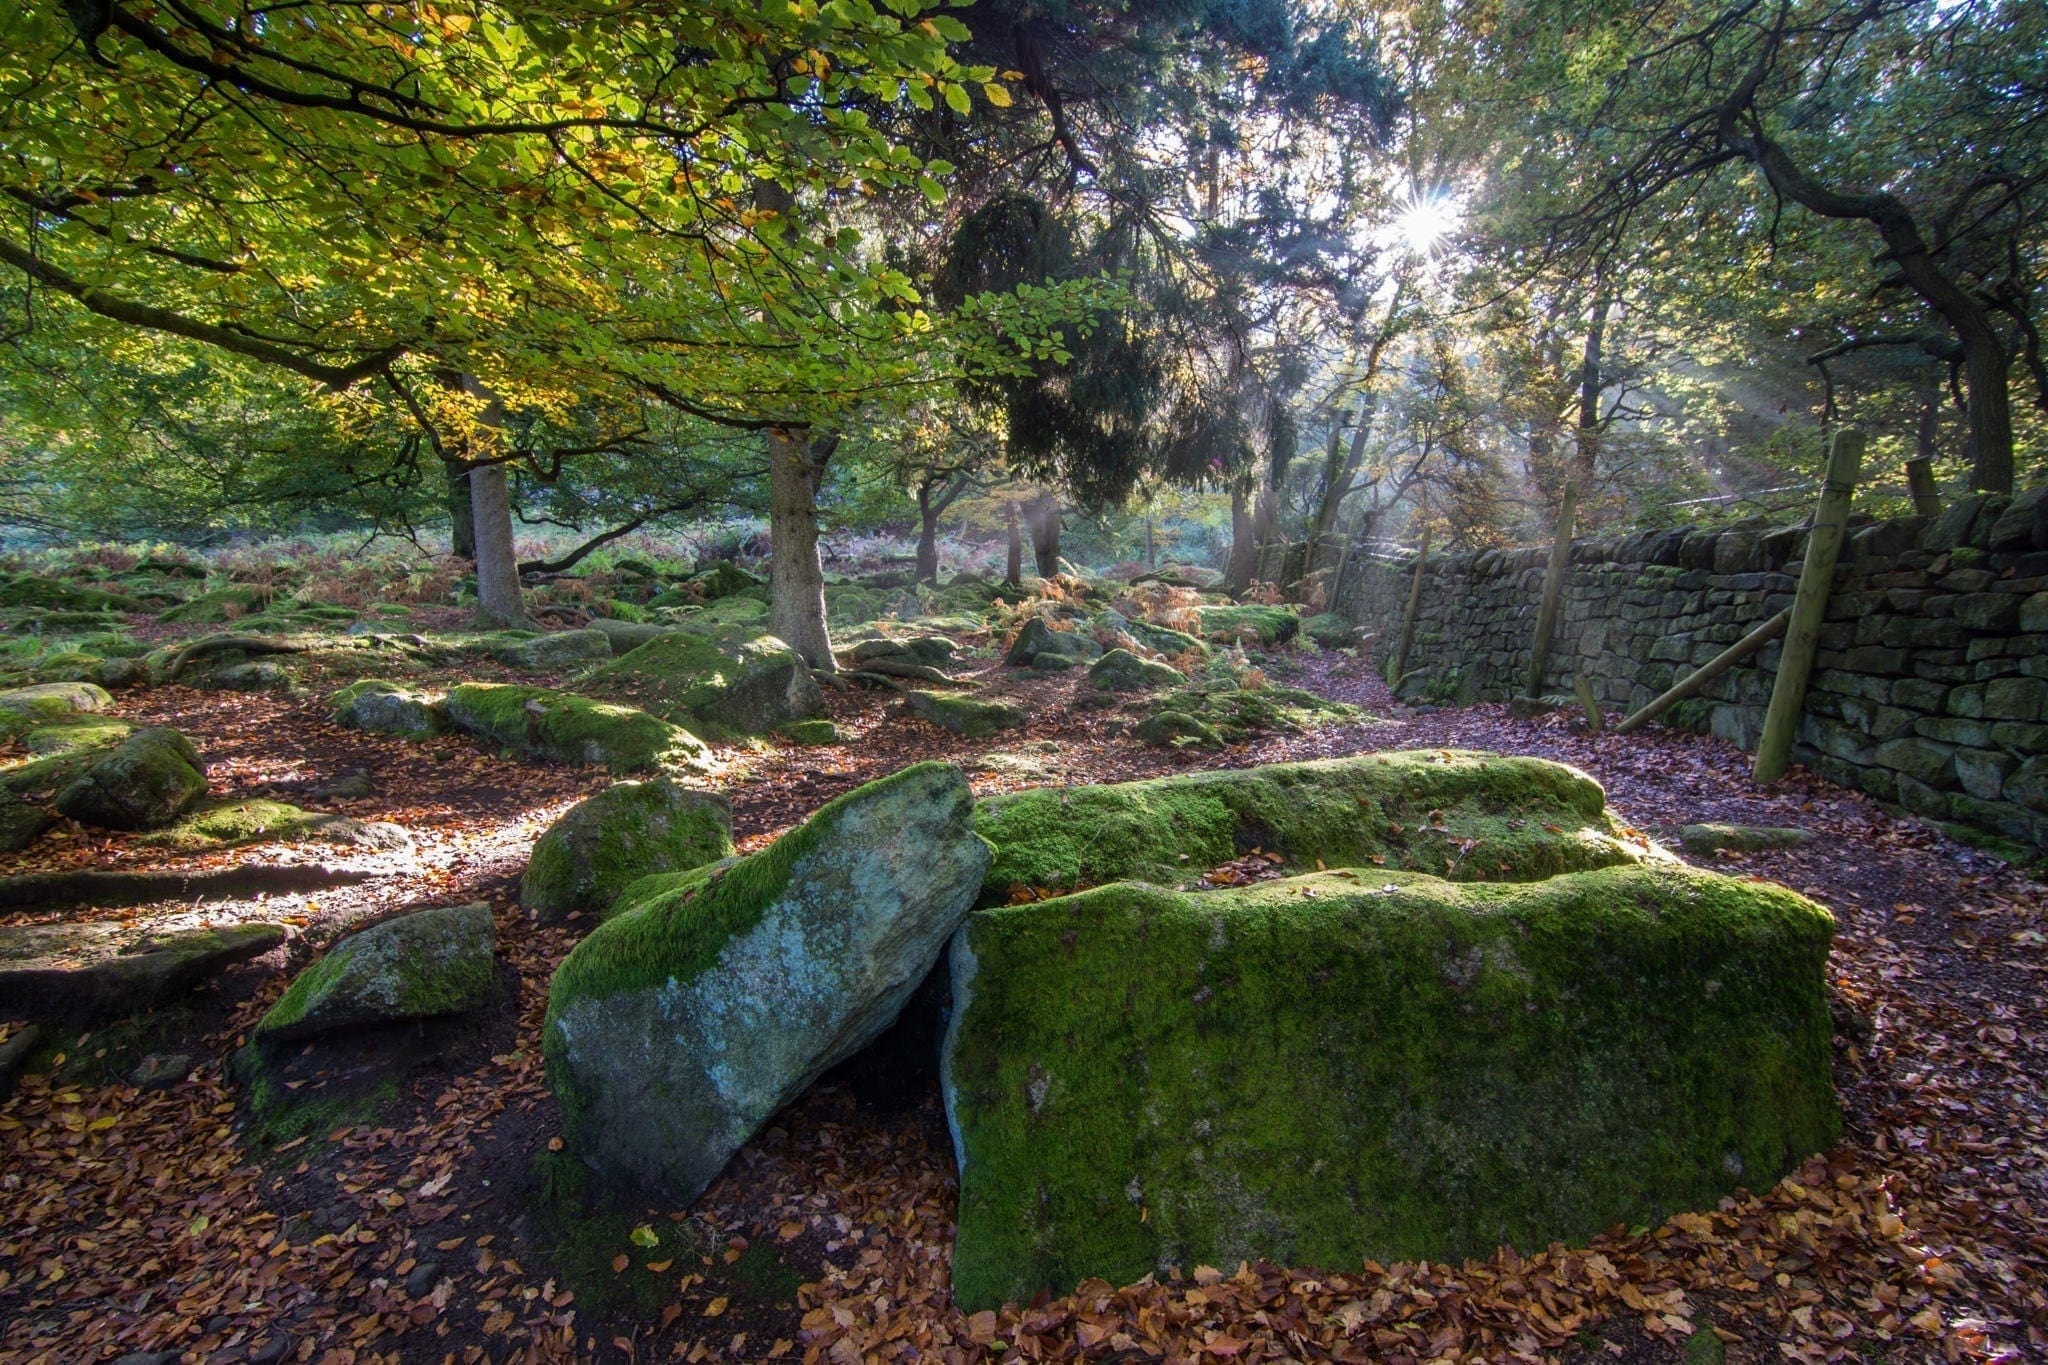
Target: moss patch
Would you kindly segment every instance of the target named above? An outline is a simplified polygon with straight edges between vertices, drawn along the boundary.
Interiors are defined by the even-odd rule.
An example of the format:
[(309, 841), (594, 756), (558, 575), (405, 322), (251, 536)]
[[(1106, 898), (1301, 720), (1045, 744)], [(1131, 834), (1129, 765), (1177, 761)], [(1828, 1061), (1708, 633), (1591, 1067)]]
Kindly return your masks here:
[(1111, 785), (1022, 791), (983, 799), (976, 807), (975, 828), (996, 850), (982, 898), (1002, 899), (1013, 886), (1056, 891), (1131, 878), (1173, 886), (1257, 848), (1285, 856), (1290, 866), (1386, 866), (1469, 880), (1523, 880), (1634, 861), (1641, 855), (1615, 837), (1599, 784), (1575, 769), (1546, 761), (1458, 751), (1383, 754), (1186, 775)]
[(445, 702), (446, 713), (456, 726), (534, 758), (550, 761), (605, 766), (616, 772), (641, 772), (700, 761), (708, 754), (704, 744), (687, 730), (641, 711), (546, 688), (472, 683), (451, 688)]
[(821, 691), (800, 658), (776, 637), (763, 635), (719, 635), (683, 630), (661, 634), (587, 675), (584, 684), (597, 693), (630, 703), (658, 716), (689, 724), (700, 733), (734, 735), (760, 733), (823, 709)]
[(965, 738), (979, 738), (1007, 729), (1021, 728), (1025, 719), (1024, 711), (1014, 704), (981, 700), (968, 696), (941, 694), (919, 689), (906, 693), (905, 704), (911, 714)]
[(1131, 883), (971, 917), (954, 941), (954, 1017), (943, 1074), (962, 1170), (953, 1292), (969, 1312), (1097, 1276), (1121, 1284), (1174, 1264), (1232, 1266), (1241, 1258), (1339, 1269), (1367, 1258), (1449, 1260), (1588, 1237), (1617, 1222), (1653, 1225), (1675, 1210), (1708, 1207), (1737, 1187), (1762, 1189), (1838, 1135), (1824, 975), (1833, 921), (1824, 909), (1784, 889), (1671, 866), (1602, 869), (1516, 887), (1464, 886), (1400, 873), (1332, 873), (1192, 895)]
[(843, 742), (844, 737), (836, 723), (828, 719), (812, 719), (795, 722), (778, 728), (777, 733), (795, 743), (808, 746), (822, 746), (835, 745)]
[(278, 595), (277, 590), (271, 587), (245, 584), (227, 584), (201, 593), (159, 614), (158, 620), (168, 623), (219, 623), (248, 617), (267, 608)]
[(619, 784), (584, 801), (567, 813), (537, 841), (521, 882), (520, 903), (546, 921), (577, 912), (602, 911), (627, 885), (649, 874), (685, 869), (715, 862), (733, 854), (730, 803), (721, 795), (692, 791), (659, 781)]
[(1301, 733), (1324, 725), (1350, 723), (1367, 718), (1357, 707), (1328, 700), (1302, 690), (1277, 686), (1241, 687), (1226, 677), (1163, 694), (1147, 703), (1155, 713), (1172, 711), (1197, 718), (1224, 743), (1243, 743), (1269, 733)]
[(1284, 643), (1294, 637), (1300, 626), (1299, 617), (1291, 610), (1281, 607), (1257, 605), (1225, 605), (1198, 607), (1202, 634), (1210, 640), (1271, 645)]

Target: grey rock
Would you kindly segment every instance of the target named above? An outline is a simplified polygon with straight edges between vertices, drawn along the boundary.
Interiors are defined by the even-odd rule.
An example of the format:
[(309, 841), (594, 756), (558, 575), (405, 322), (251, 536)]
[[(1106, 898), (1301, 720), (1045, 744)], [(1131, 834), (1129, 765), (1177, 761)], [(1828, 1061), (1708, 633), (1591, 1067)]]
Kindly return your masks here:
[(167, 727), (154, 727), (136, 732), (111, 752), (97, 760), (57, 793), (53, 804), (60, 813), (87, 825), (118, 830), (154, 829), (171, 823), (205, 796), (207, 785), (199, 756), (186, 737)]
[(38, 1018), (109, 1018), (152, 1008), (179, 995), (234, 964), (265, 953), (284, 941), (284, 928), (273, 924), (252, 924), (213, 929), (189, 929), (147, 934), (122, 921), (79, 921), (0, 927), (0, 995), (8, 1011)]
[(112, 704), (112, 698), (102, 687), (89, 682), (51, 682), (0, 691), (0, 734), (17, 732), (36, 726), (67, 721), (89, 713), (102, 711)]
[(194, 1066), (194, 1058), (189, 1053), (150, 1053), (143, 1058), (128, 1076), (128, 1084), (138, 1090), (149, 1091), (168, 1089), (182, 1083)]
[(493, 651), (493, 658), (508, 667), (525, 670), (555, 670), (613, 657), (613, 643), (605, 631), (596, 629), (578, 629), (545, 634), (507, 644)]
[(306, 968), (258, 1023), (252, 1036), (260, 1043), (282, 1043), (344, 1029), (460, 1013), (476, 1008), (489, 997), (494, 973), (494, 926), (488, 905), (474, 904), (421, 910), (379, 922), (338, 942), (323, 958)]
[(417, 1265), (408, 1275), (404, 1283), (405, 1291), (409, 1297), (417, 1299), (425, 1297), (431, 1293), (441, 1278), (441, 1264), (434, 1261), (424, 1261)]
[(1126, 649), (1109, 650), (1089, 668), (1089, 679), (1097, 688), (1113, 691), (1136, 691), (1184, 684), (1187, 680), (1184, 674), (1169, 665), (1144, 659)]
[(694, 1197), (771, 1117), (827, 1069), (864, 1046), (891, 1023), (977, 895), (991, 852), (971, 827), (972, 798), (964, 775), (948, 765), (921, 764), (842, 796), (768, 848), (724, 869), (610, 919), (578, 944), (554, 976), (543, 1037), (549, 1081), (562, 1107), (565, 1133), (575, 1154), (605, 1178), (656, 1186), (682, 1198)]
[(0, 1102), (12, 1096), (19, 1077), (41, 1038), (41, 1028), (30, 1022), (14, 1029), (0, 1045)]
[(44, 808), (0, 792), (0, 853), (16, 852), (29, 847), (55, 822), (55, 817)]
[(2005, 780), (2019, 765), (2019, 760), (2002, 752), (1980, 749), (1959, 749), (1955, 756), (1955, 771), (1965, 794), (1981, 800), (1996, 800), (2001, 795)]
[(450, 732), (453, 728), (440, 694), (374, 678), (361, 681), (338, 691), (329, 698), (330, 713), (338, 724), (374, 733), (392, 734), (412, 739), (423, 739)]

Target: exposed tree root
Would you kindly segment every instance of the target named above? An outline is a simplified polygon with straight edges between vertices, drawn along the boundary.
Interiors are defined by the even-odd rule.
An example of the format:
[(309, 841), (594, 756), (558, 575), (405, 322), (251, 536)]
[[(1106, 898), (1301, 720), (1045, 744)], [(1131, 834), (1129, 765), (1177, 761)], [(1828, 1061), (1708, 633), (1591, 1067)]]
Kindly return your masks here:
[(286, 654), (307, 652), (309, 645), (267, 637), (234, 635), (216, 635), (195, 640), (178, 651), (150, 678), (155, 685), (166, 685), (176, 681), (185, 668), (197, 659), (219, 653), (236, 652), (251, 654)]
[(168, 899), (191, 900), (228, 899), (262, 892), (279, 893), (312, 890), (359, 883), (384, 874), (322, 865), (277, 865), (253, 864), (200, 871), (120, 871), (85, 869), (0, 878), (0, 909), (38, 908), (68, 904), (139, 905)]

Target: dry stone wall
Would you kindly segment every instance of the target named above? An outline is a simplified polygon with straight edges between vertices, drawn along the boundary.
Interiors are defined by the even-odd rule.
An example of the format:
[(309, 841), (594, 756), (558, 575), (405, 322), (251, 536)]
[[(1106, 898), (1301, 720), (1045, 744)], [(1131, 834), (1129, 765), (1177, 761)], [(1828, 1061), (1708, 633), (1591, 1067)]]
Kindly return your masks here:
[[(1959, 501), (1934, 520), (1854, 521), (1837, 572), (1794, 758), (1823, 775), (1924, 816), (2019, 845), (2048, 848), (2048, 486), (2009, 498), (1992, 494)], [(1709, 531), (1664, 531), (1577, 543), (1543, 694), (1568, 698), (1577, 674), (1612, 711), (1633, 710), (1791, 602), (1804, 551), (1804, 528), (1751, 523)], [(1403, 697), (1423, 700), (1506, 699), (1523, 691), (1548, 551), (1527, 549), (1431, 557)], [(1780, 646), (1774, 642), (1664, 718), (1753, 750), (1778, 666)], [(1391, 654), (1408, 594), (1414, 559), (1391, 554), (1369, 560), (1346, 587), (1344, 607)]]

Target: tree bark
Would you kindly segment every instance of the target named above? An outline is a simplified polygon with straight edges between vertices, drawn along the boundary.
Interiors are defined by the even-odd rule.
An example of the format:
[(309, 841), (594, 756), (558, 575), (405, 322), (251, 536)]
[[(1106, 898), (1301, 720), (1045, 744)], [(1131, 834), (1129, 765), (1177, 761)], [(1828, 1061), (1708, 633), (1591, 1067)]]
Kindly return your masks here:
[(1045, 493), (1031, 499), (1024, 507), (1025, 520), (1031, 535), (1037, 572), (1041, 578), (1050, 578), (1059, 574), (1061, 519), (1058, 494)]
[(920, 485), (917, 491), (920, 520), (920, 529), (916, 548), (915, 571), (916, 581), (936, 587), (939, 567), (938, 560), (937, 537), (939, 510), (934, 508), (929, 485)]
[(825, 463), (836, 446), (836, 438), (811, 438), (801, 430), (770, 429), (767, 435), (771, 494), (770, 629), (815, 670), (831, 673), (836, 668), (827, 624), (822, 565), (818, 547), (817, 494)]
[(1008, 586), (1015, 588), (1021, 585), (1022, 561), (1022, 538), (1019, 505), (1013, 500), (1008, 506), (1007, 519), (1007, 548), (1005, 581)]
[(1604, 385), (1602, 366), (1605, 324), (1610, 306), (1601, 276), (1596, 272), (1594, 294), (1582, 358), (1578, 407), (1576, 456), (1579, 480), (1589, 488), (1597, 466), (1599, 438), (1599, 398)]
[(1257, 553), (1255, 525), (1248, 507), (1248, 489), (1244, 479), (1233, 483), (1231, 509), (1233, 537), (1223, 586), (1226, 593), (1234, 597), (1243, 594), (1250, 586)]
[(476, 556), (476, 544), (470, 485), (466, 470), (460, 461), (444, 461), (448, 482), (448, 507), (451, 520), (451, 555), (474, 562)]
[(1532, 698), (1540, 697), (1543, 677), (1547, 670), (1565, 583), (1568, 578), (1578, 491), (1576, 480), (1568, 480), (1564, 489), (1553, 546), (1549, 559), (1532, 648), (1532, 654), (1525, 696)]
[(480, 626), (494, 629), (526, 626), (527, 622), (515, 550), (508, 475), (503, 464), (487, 464), (474, 467), (468, 475), (475, 530), (475, 557), (478, 601), (475, 619)]

